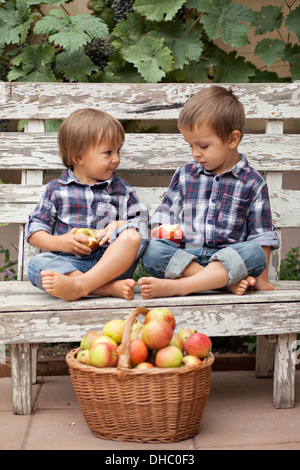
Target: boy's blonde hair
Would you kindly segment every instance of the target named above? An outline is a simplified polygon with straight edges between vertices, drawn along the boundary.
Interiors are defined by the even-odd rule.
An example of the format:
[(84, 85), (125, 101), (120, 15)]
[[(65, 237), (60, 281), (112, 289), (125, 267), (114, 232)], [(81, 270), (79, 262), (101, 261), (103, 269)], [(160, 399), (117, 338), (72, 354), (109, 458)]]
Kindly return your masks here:
[(87, 108), (73, 112), (61, 125), (59, 129), (58, 136), (59, 153), (63, 163), (68, 168), (73, 169), (75, 161), (92, 145), (98, 145), (102, 139), (108, 139), (112, 144), (116, 143), (121, 146), (125, 139), (125, 134), (121, 123), (111, 115), (105, 112), (95, 109)]
[(201, 125), (206, 124), (213, 128), (220, 139), (224, 142), (234, 130), (240, 131), (242, 137), (244, 132), (245, 118), (244, 106), (233, 93), (231, 89), (227, 89), (220, 86), (214, 85), (203, 89), (190, 98), (181, 110), (178, 121), (178, 125), (179, 129), (186, 129), (193, 130)]

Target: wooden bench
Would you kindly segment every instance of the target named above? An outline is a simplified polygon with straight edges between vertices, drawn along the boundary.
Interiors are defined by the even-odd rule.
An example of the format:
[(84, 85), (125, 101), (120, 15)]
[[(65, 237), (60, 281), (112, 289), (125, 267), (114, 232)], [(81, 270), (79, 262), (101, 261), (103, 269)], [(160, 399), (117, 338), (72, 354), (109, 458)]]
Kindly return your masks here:
[[(146, 120), (153, 124), (176, 123), (179, 111), (190, 96), (207, 84), (133, 84), (5, 83), (0, 84), (0, 119), (29, 119), (25, 132), (1, 133), (0, 158), (0, 169), (21, 171), (21, 184), (0, 184), (0, 223), (19, 224), (19, 246), (18, 281), (0, 282), (0, 342), (11, 345), (11, 365), (13, 411), (17, 414), (30, 414), (32, 410), (32, 381), (35, 377), (35, 362), (38, 343), (67, 342), (79, 341), (88, 329), (101, 329), (106, 322), (114, 318), (123, 318), (137, 306), (155, 307), (164, 306), (170, 308), (176, 317), (178, 328), (188, 325), (213, 337), (222, 336), (257, 335), (256, 375), (260, 377), (274, 376), (273, 404), (277, 409), (294, 407), (294, 385), (296, 354), (296, 335), (300, 330), (300, 282), (279, 282), (280, 250), (272, 257), (269, 276), (277, 289), (273, 292), (250, 292), (241, 297), (216, 291), (183, 297), (143, 300), (139, 293), (130, 301), (112, 298), (88, 297), (75, 302), (66, 302), (52, 297), (31, 286), (26, 278), (27, 262), (35, 251), (24, 240), (24, 227), (29, 214), (40, 199), (45, 183), (60, 173), (63, 167), (58, 156), (56, 134), (44, 132), (44, 122), (48, 119), (64, 119), (74, 110), (85, 107), (93, 107), (105, 110), (121, 120)], [(248, 130), (239, 147), (247, 156), (251, 165), (264, 174), (269, 186), (274, 222), (279, 233), (285, 227), (300, 227), (300, 191), (282, 189), (283, 172), (300, 171), (300, 134), (284, 134), (284, 125), (287, 119), (300, 119), (300, 84), (232, 84), (233, 89), (245, 106), (249, 130), (255, 120), (265, 121), (265, 134), (253, 134)], [(178, 132), (163, 130), (159, 133), (137, 133), (127, 134), (118, 173), (134, 185), (141, 199), (152, 212), (163, 195), (174, 171), (179, 165), (192, 160), (189, 147)]]

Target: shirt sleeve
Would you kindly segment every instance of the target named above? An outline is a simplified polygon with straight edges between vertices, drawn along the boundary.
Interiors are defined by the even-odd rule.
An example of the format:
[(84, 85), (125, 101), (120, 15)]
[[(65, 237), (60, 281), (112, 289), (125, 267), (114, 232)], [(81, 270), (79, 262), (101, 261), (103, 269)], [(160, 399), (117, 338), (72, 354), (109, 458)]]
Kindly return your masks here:
[(153, 229), (156, 225), (167, 224), (174, 224), (179, 223), (179, 216), (182, 210), (182, 193), (180, 179), (180, 175), (181, 169), (178, 169), (174, 174), (171, 181), (166, 193), (160, 205), (156, 209), (150, 220), (150, 228)]
[(248, 240), (253, 241), (263, 246), (271, 246), (272, 249), (276, 249), (280, 247), (280, 241), (277, 233), (272, 223), (272, 217), (268, 189), (266, 183), (264, 185), (255, 198), (252, 203), (248, 219)]
[(29, 237), (35, 232), (42, 230), (52, 234), (54, 225), (56, 220), (57, 209), (56, 208), (55, 197), (53, 192), (51, 183), (49, 183), (40, 201), (34, 210), (30, 215), (26, 226), (25, 233), (26, 241), (28, 242)]
[(144, 240), (148, 239), (148, 222), (149, 218), (148, 211), (145, 205), (141, 203), (134, 189), (135, 188), (127, 188), (127, 196), (124, 201), (124, 206), (122, 209), (120, 206), (120, 219), (129, 222), (125, 225), (116, 230), (116, 235), (120, 234), (124, 230), (130, 227), (133, 227), (140, 232), (141, 235)]

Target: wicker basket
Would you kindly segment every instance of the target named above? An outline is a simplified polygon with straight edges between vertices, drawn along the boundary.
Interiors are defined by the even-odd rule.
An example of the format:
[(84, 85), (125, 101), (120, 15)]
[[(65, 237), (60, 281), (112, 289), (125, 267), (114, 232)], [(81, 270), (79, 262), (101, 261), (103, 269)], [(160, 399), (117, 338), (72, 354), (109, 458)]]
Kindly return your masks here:
[(198, 433), (199, 426), (210, 389), (211, 367), (215, 357), (210, 353), (208, 357), (197, 366), (173, 368), (157, 368), (142, 370), (130, 368), (129, 355), (130, 332), (134, 321), (139, 314), (145, 314), (149, 311), (142, 306), (132, 311), (125, 323), (122, 344), (123, 355), (119, 358), (118, 368), (98, 368), (76, 362), (76, 355), (81, 348), (70, 351), (66, 357), (71, 376), (74, 389), (83, 415), (93, 435), (99, 438), (115, 440), (157, 443), (177, 442), (192, 437)]

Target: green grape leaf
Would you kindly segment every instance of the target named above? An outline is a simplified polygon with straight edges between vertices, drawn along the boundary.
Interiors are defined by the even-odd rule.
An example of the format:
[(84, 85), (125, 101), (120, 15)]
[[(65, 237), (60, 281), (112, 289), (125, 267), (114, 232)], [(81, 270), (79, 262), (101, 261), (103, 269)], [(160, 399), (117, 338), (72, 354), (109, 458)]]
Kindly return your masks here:
[(291, 76), (293, 81), (300, 80), (300, 54), (298, 54), (290, 58), (290, 68)]
[(27, 46), (15, 57), (11, 61), (13, 65), (8, 75), (10, 81), (18, 79), (21, 81), (57, 81), (54, 75), (50, 70), (50, 66), (55, 54), (55, 49), (50, 45), (43, 45), (35, 44), (33, 45)]
[(72, 53), (69, 53), (65, 51), (62, 52), (56, 56), (56, 62), (55, 71), (58, 75), (62, 75), (71, 82), (88, 82), (88, 76), (93, 72), (98, 71), (98, 68), (89, 57), (85, 54), (83, 50), (78, 50)]
[(196, 27), (191, 33), (189, 24), (184, 24), (179, 21), (163, 23), (158, 23), (154, 26), (155, 30), (153, 30), (149, 33), (152, 37), (163, 38), (166, 46), (170, 49), (174, 58), (174, 65), (176, 69), (181, 69), (191, 61), (195, 61), (199, 60), (202, 50), (203, 44), (201, 41), (202, 34)]
[(228, 54), (222, 54), (221, 58), (217, 60), (214, 69), (213, 82), (218, 83), (245, 83), (249, 82), (249, 78), (255, 74), (254, 68), (250, 66), (253, 65), (245, 63), (244, 58), (240, 56), (236, 57), (237, 51), (232, 51)]
[(241, 47), (250, 43), (248, 39), (248, 33), (250, 26), (244, 23), (250, 23), (253, 19), (253, 11), (246, 7), (236, 2), (233, 3), (229, 0), (201, 0), (201, 11), (205, 14), (201, 17), (200, 21), (203, 25), (206, 32), (210, 39), (216, 39), (220, 37), (224, 43), (228, 43), (233, 47)]
[(163, 19), (167, 21), (172, 19), (173, 17), (182, 6), (185, 2), (185, 0), (136, 0), (133, 6), (134, 10), (144, 16), (151, 20), (161, 21)]
[(108, 27), (102, 20), (91, 15), (79, 15), (66, 17), (62, 11), (58, 10), (51, 10), (48, 16), (37, 22), (34, 28), (34, 34), (49, 34), (49, 41), (59, 45), (60, 46), (70, 53), (72, 53), (78, 50), (83, 46), (95, 38), (108, 38), (109, 34)]
[(285, 22), (285, 26), (288, 27), (291, 32), (296, 34), (300, 42), (300, 26), (299, 28), (300, 20), (300, 7), (299, 5), (296, 9), (291, 11), (287, 17)]
[(24, 43), (26, 39), (28, 30), (32, 21), (39, 15), (36, 13), (31, 13), (30, 15), (30, 10), (26, 4), (25, 0), (19, 0), (15, 5), (11, 2), (5, 3), (4, 8), (1, 8), (0, 13), (0, 46), (11, 43), (13, 44)]
[(256, 45), (255, 51), (255, 55), (260, 56), (268, 66), (272, 65), (278, 58), (283, 58), (284, 54), (285, 43), (281, 40), (265, 38)]
[(132, 46), (127, 50), (123, 52), (125, 59), (133, 64), (148, 83), (155, 83), (160, 81), (162, 77), (165, 77), (165, 74), (173, 68), (173, 60), (170, 49), (164, 46), (164, 39), (158, 39), (148, 36), (144, 36), (138, 44)]
[(117, 48), (122, 47), (127, 48), (138, 43), (146, 31), (144, 22), (142, 18), (138, 15), (131, 13), (127, 15), (126, 21), (122, 20), (116, 26), (113, 31), (113, 38), (111, 42), (114, 47)]
[(265, 33), (274, 31), (276, 29), (280, 29), (283, 19), (282, 7), (269, 5), (269, 6), (262, 7), (260, 11), (254, 12), (254, 18), (252, 22), (252, 26), (257, 26), (257, 29), (255, 29), (255, 34), (260, 35)]

